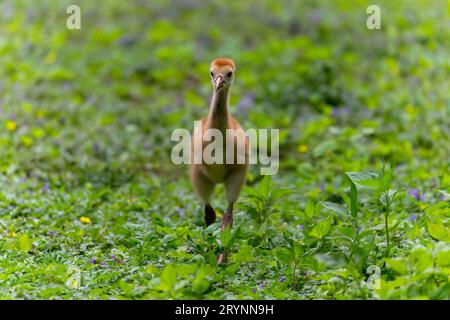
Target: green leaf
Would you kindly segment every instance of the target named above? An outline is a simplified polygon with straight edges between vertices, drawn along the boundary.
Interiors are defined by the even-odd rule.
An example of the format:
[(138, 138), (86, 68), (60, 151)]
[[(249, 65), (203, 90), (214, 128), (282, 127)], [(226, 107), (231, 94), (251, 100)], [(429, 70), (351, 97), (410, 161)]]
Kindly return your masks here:
[(434, 238), (438, 240), (449, 242), (450, 242), (450, 235), (449, 228), (444, 226), (443, 224), (438, 223), (434, 223), (430, 221), (429, 220), (427, 224), (428, 226), (428, 231), (430, 235)]
[(285, 248), (278, 248), (276, 249), (275, 250), (275, 255), (278, 261), (282, 264), (290, 264), (295, 258), (294, 252)]
[(242, 263), (249, 262), (254, 260), (254, 256), (253, 251), (254, 253), (254, 248), (246, 244), (244, 244), (239, 247), (237, 254), (233, 254), (231, 258), (232, 262), (240, 264)]
[(444, 202), (439, 202), (435, 204), (428, 207), (424, 212), (427, 215), (437, 217), (450, 217), (450, 206), (448, 203)]
[(383, 205), (387, 205), (387, 201), (388, 199), (390, 204), (391, 203), (392, 205), (395, 195), (399, 192), (396, 190), (388, 190), (382, 192), (380, 197), (380, 201)]
[(345, 173), (351, 181), (357, 185), (358, 185), (365, 188), (376, 188), (378, 184), (378, 174), (374, 172), (347, 172)]
[(385, 259), (386, 262), (391, 269), (395, 272), (399, 274), (405, 274), (409, 271), (408, 270), (405, 258), (388, 258), (390, 259)]
[(20, 250), (24, 251), (25, 252), (29, 252), (31, 248), (32, 244), (32, 242), (28, 236), (27, 234), (21, 234), (16, 241), (16, 247)]
[(258, 189), (258, 194), (264, 196), (264, 197), (268, 197), (270, 193), (271, 189), (271, 176), (267, 175), (266, 175), (259, 184)]
[(441, 251), (436, 254), (436, 264), (442, 267), (450, 267), (450, 250), (446, 250), (448, 251)]
[(410, 266), (414, 266), (415, 270), (415, 271), (420, 273), (429, 268), (432, 268), (433, 266), (434, 261), (432, 253), (427, 250), (423, 248), (415, 248), (411, 253), (409, 257), (409, 264)]
[(161, 273), (161, 274), (159, 278), (160, 282), (155, 285), (155, 289), (161, 290), (164, 291), (171, 291), (176, 281), (176, 277), (177, 273), (176, 270), (172, 264), (168, 264)]
[(338, 215), (345, 220), (348, 220), (349, 216), (349, 212), (347, 208), (340, 204), (335, 203), (331, 202), (321, 202), (322, 206), (325, 208), (330, 210)]
[(305, 209), (305, 213), (306, 217), (310, 219), (314, 217), (316, 212), (316, 208), (315, 203), (311, 200), (309, 200), (306, 205)]
[(206, 291), (210, 286), (210, 281), (215, 271), (215, 268), (209, 265), (202, 265), (198, 270), (194, 279), (192, 283), (192, 289), (197, 293), (202, 293)]
[(331, 228), (332, 218), (330, 215), (328, 218), (320, 222), (313, 228), (309, 234), (309, 235), (317, 238), (320, 239), (327, 235), (329, 232)]

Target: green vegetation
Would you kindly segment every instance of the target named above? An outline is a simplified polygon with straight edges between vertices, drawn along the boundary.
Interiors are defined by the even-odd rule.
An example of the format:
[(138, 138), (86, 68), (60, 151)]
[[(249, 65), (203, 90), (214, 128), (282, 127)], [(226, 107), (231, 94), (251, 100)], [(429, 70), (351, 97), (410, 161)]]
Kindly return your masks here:
[[(152, 299), (156, 298), (233, 299), (450, 299), (450, 181), (449, 164), (450, 68), (449, 1), (376, 1), (381, 8), (382, 30), (366, 29), (368, 1), (219, 1), (179, 0), (170, 5), (165, 1), (45, 1), (3, 0), (0, 7), (0, 299)], [(260, 177), (258, 166), (253, 166), (238, 204), (231, 232), (220, 233), (219, 222), (205, 229), (202, 211), (189, 183), (186, 166), (175, 166), (170, 160), (172, 129), (193, 127), (193, 121), (206, 115), (210, 97), (209, 62), (217, 56), (229, 56), (238, 63), (231, 101), (232, 112), (245, 128), (280, 128), (280, 171), (273, 177)], [(82, 8), (82, 30), (66, 29), (66, 7), (74, 2)], [(223, 214), (226, 204), (221, 186), (214, 206)], [(216, 265), (217, 253), (230, 252), (229, 263)]]

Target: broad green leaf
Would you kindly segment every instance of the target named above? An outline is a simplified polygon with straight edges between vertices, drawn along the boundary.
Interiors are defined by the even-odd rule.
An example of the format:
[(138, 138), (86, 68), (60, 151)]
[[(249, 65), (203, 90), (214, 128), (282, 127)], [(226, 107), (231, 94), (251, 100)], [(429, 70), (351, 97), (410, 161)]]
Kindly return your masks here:
[(237, 253), (233, 254), (231, 258), (232, 262), (240, 264), (242, 263), (249, 262), (254, 260), (254, 256), (253, 251), (254, 253), (254, 248), (246, 244), (242, 244), (239, 248)]
[(259, 184), (258, 189), (258, 194), (265, 197), (268, 197), (271, 189), (271, 177), (268, 175), (266, 175)]
[(328, 209), (337, 214), (342, 218), (346, 221), (349, 217), (349, 212), (347, 208), (340, 204), (335, 203), (331, 202), (321, 202), (322, 206), (327, 209)]
[(449, 242), (450, 242), (450, 235), (449, 228), (439, 223), (435, 223), (430, 221), (429, 220), (427, 224), (428, 226), (428, 231), (432, 237), (438, 240)]
[(285, 248), (279, 248), (275, 249), (275, 256), (276, 256), (278, 261), (282, 264), (290, 264), (295, 258), (294, 252)]
[(436, 254), (436, 264), (442, 267), (450, 267), (450, 250), (445, 250), (447, 251), (441, 251)]
[(387, 205), (387, 199), (392, 204), (393, 201), (395, 196), (398, 192), (397, 190), (387, 190), (382, 192), (380, 197), (380, 201), (383, 205)]
[(163, 270), (159, 278), (160, 282), (155, 286), (155, 289), (163, 290), (164, 291), (171, 291), (176, 281), (176, 277), (177, 273), (176, 270), (172, 264), (168, 264)]
[(406, 263), (406, 259), (404, 258), (388, 258), (390, 259), (385, 259), (386, 262), (391, 269), (395, 272), (399, 274), (405, 274), (408, 272), (408, 268)]
[(197, 269), (197, 264), (193, 263), (195, 264), (187, 264), (177, 265), (176, 272), (180, 277), (185, 277), (187, 276), (195, 273)]
[(21, 234), (16, 241), (16, 247), (20, 250), (24, 251), (25, 252), (29, 252), (31, 248), (32, 244), (32, 242), (27, 234)]
[(439, 202), (426, 208), (424, 212), (426, 215), (440, 217), (450, 217), (450, 204), (445, 202)]
[(210, 282), (211, 278), (215, 271), (215, 268), (209, 265), (202, 265), (198, 270), (194, 279), (192, 283), (192, 288), (195, 292), (200, 293), (202, 293), (206, 291), (210, 286)]
[(358, 185), (365, 188), (376, 188), (378, 184), (378, 174), (374, 172), (347, 172), (345, 173), (351, 181), (357, 185)]
[(305, 209), (305, 213), (306, 217), (310, 219), (314, 217), (316, 212), (316, 208), (315, 203), (311, 200), (309, 200), (306, 205)]
[(412, 251), (409, 257), (409, 262), (410, 266), (414, 266), (416, 272), (422, 272), (427, 269), (433, 267), (434, 261), (432, 253), (423, 248), (416, 248), (416, 249)]
[(332, 216), (329, 216), (328, 218), (320, 222), (313, 228), (309, 234), (309, 235), (317, 238), (320, 239), (327, 235), (329, 232), (331, 228), (332, 218)]

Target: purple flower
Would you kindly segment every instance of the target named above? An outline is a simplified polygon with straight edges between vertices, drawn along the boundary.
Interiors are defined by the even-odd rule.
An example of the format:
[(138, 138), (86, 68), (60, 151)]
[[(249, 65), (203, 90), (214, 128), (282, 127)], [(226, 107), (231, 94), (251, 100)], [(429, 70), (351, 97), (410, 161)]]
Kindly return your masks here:
[(333, 107), (332, 110), (332, 115), (334, 118), (343, 117), (347, 117), (350, 112), (350, 107), (346, 106), (344, 107), (339, 108), (337, 107)]
[(256, 289), (253, 288), (251, 289), (252, 293), (256, 293)]
[(325, 185), (323, 184), (321, 185), (320, 186), (320, 190), (323, 191), (325, 190)]
[(280, 281), (281, 283), (285, 281), (286, 279), (287, 278), (283, 276), (279, 279), (279, 283)]
[(249, 109), (253, 106), (255, 97), (255, 94), (253, 93), (248, 93), (240, 100), (237, 106), (236, 112), (242, 114), (246, 114), (248, 110)]
[(52, 236), (56, 233), (53, 231), (49, 231), (48, 234), (50, 236)]
[(417, 200), (419, 200), (420, 199), (418, 190), (414, 188), (415, 189), (413, 189), (407, 194), (410, 196), (416, 199)]
[(49, 190), (50, 189), (48, 184), (45, 184), (43, 187), (44, 192), (48, 192)]
[(264, 285), (263, 284), (259, 284), (261, 285), (258, 285), (259, 290), (260, 289), (264, 289)]
[(410, 220), (415, 221), (416, 221), (418, 217), (417, 218), (417, 214), (413, 214), (410, 216)]
[(136, 40), (131, 37), (126, 35), (122, 37), (118, 40), (118, 43), (119, 45), (127, 47), (132, 45), (135, 41)]
[(297, 227), (301, 230), (305, 229), (304, 228), (304, 224), (301, 224)]
[(95, 264), (97, 263), (97, 260), (95, 258), (91, 258), (89, 261), (90, 263)]
[(318, 11), (314, 11), (309, 15), (309, 20), (310, 18), (311, 22), (315, 23), (319, 23), (322, 19), (322, 14)]
[(161, 109), (161, 114), (167, 114), (171, 113), (171, 108), (168, 106), (166, 106)]
[(185, 210), (181, 208), (178, 208), (177, 210), (179, 215), (181, 218), (185, 217)]

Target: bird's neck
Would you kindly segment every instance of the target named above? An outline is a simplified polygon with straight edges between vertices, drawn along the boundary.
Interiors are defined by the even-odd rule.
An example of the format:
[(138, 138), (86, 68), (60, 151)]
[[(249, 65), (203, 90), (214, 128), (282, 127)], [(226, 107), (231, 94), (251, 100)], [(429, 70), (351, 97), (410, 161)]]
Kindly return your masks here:
[(227, 89), (218, 91), (214, 91), (211, 101), (209, 114), (208, 117), (208, 127), (217, 129), (222, 130), (226, 129), (228, 127), (229, 119), (228, 109), (229, 103), (230, 92), (229, 88)]

